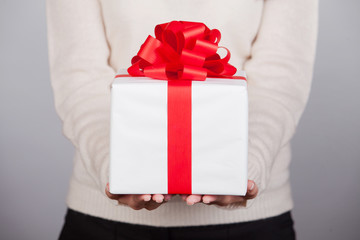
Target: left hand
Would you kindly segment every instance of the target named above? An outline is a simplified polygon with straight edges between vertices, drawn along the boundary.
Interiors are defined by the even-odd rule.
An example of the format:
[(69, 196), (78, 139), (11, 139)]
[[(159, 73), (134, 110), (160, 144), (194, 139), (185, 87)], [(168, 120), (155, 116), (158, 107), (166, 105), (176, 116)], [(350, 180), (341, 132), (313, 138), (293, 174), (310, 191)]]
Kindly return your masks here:
[(240, 203), (246, 206), (246, 200), (255, 198), (256, 197), (258, 192), (258, 188), (254, 181), (250, 180), (248, 180), (248, 185), (247, 192), (245, 196), (227, 195), (199, 195), (195, 194), (191, 195), (182, 194), (181, 196), (183, 200), (187, 202), (188, 205), (194, 205), (195, 203), (202, 202), (205, 204), (210, 205), (215, 204), (221, 206), (226, 206), (233, 203)]
[(148, 210), (153, 210), (157, 208), (164, 203), (170, 200), (172, 196), (172, 195), (168, 194), (162, 195), (164, 194), (114, 194), (110, 193), (109, 188), (109, 184), (107, 184), (106, 187), (105, 192), (106, 194), (110, 199), (118, 201), (119, 204), (123, 204), (127, 205), (133, 209), (135, 210), (139, 210), (144, 208)]

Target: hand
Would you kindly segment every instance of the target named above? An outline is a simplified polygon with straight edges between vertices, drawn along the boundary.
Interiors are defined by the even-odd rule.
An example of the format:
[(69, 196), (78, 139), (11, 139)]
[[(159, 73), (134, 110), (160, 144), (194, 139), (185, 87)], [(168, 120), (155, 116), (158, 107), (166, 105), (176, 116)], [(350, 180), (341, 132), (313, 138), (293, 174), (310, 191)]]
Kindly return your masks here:
[(221, 206), (226, 206), (233, 203), (240, 203), (246, 206), (246, 202), (248, 199), (252, 199), (256, 197), (258, 192), (258, 188), (254, 181), (250, 180), (248, 180), (248, 185), (247, 192), (245, 196), (225, 195), (196, 195), (198, 194), (190, 195), (181, 195), (183, 200), (187, 202), (188, 205), (194, 205), (195, 203), (202, 202), (205, 204), (210, 205), (215, 204)]
[(106, 195), (111, 199), (116, 200), (121, 204), (125, 204), (135, 210), (139, 210), (144, 208), (148, 210), (153, 210), (157, 208), (162, 204), (170, 200), (172, 196), (172, 195), (168, 194), (162, 195), (164, 194), (111, 194), (109, 191), (109, 184), (107, 184), (105, 191)]

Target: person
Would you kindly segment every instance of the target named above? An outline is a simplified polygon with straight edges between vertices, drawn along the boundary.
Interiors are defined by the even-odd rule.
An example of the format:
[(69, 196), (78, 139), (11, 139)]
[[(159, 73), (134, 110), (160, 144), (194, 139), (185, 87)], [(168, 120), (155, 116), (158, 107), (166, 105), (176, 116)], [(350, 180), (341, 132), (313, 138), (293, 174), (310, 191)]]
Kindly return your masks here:
[[(289, 166), (291, 158), (290, 142), (305, 107), (311, 87), (317, 32), (318, 0), (251, 0), (246, 1), (228, 0), (186, 0), (180, 1), (158, 0), (147, 1), (143, 0), (47, 0), (48, 39), (50, 71), (56, 110), (63, 123), (63, 133), (75, 146), (74, 166), (67, 199), (68, 210), (59, 239), (295, 239), (291, 210), (293, 206), (289, 177)], [(229, 63), (247, 72), (249, 102), (248, 191), (246, 196), (188, 195), (164, 195), (158, 194), (118, 195), (110, 194), (107, 187), (109, 162), (110, 86), (118, 69), (130, 67), (130, 58), (135, 55), (148, 34), (152, 34), (155, 25), (173, 20), (204, 22), (208, 27), (220, 29), (222, 35), (221, 44), (231, 50), (232, 57)]]

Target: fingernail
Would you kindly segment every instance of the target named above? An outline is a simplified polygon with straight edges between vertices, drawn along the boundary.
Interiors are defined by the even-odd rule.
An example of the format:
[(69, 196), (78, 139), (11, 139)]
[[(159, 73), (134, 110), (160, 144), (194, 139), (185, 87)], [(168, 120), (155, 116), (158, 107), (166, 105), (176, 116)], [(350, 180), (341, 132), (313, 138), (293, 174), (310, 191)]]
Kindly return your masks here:
[(163, 201), (163, 197), (160, 197), (156, 199), (157, 204), (158, 203), (162, 203)]
[(206, 197), (204, 200), (203, 198), (203, 203), (210, 203), (208, 199)]
[(210, 196), (207, 196), (203, 197), (203, 203), (209, 203), (214, 201), (215, 199), (215, 198)]
[(147, 195), (144, 197), (144, 201), (150, 201), (151, 197), (152, 196)]
[(248, 190), (252, 191), (253, 190), (255, 186), (254, 182), (251, 182), (250, 185), (250, 189)]

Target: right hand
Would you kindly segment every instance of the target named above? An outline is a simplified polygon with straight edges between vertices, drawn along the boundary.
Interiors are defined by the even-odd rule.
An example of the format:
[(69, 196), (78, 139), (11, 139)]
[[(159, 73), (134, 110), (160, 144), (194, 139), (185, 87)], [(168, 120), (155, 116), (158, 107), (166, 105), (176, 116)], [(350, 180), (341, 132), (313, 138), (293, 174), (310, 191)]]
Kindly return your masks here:
[(113, 194), (109, 192), (109, 185), (107, 184), (105, 191), (106, 195), (111, 199), (116, 200), (121, 204), (125, 204), (135, 210), (139, 210), (144, 208), (148, 210), (153, 210), (157, 208), (164, 203), (170, 200), (172, 196), (171, 194), (164, 194), (166, 195), (160, 194)]

